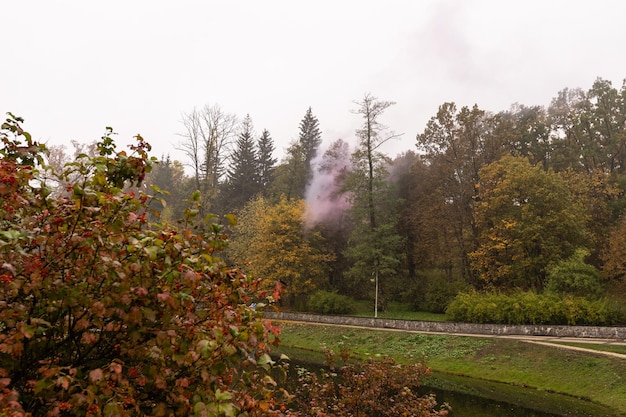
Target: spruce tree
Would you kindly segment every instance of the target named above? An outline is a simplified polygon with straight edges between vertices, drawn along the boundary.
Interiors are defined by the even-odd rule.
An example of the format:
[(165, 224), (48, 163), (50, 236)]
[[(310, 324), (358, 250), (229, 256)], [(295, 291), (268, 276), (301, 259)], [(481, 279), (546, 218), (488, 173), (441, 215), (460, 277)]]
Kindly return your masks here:
[(266, 128), (259, 138), (257, 144), (257, 168), (258, 180), (261, 191), (265, 192), (273, 181), (275, 168), (277, 160), (273, 155), (275, 148), (274, 143), (269, 132)]
[(302, 154), (304, 158), (304, 163), (305, 167), (308, 167), (308, 174), (311, 175), (311, 169), (310, 165), (317, 152), (322, 140), (321, 137), (321, 132), (319, 128), (319, 120), (313, 115), (311, 107), (309, 107), (304, 117), (300, 123), (299, 143), (302, 149)]
[(227, 181), (225, 185), (225, 190), (222, 196), (222, 208), (227, 211), (233, 211), (239, 209), (259, 191), (259, 181), (256, 146), (254, 138), (253, 125), (251, 117), (247, 115), (242, 122), (240, 131), (235, 144), (235, 148), (231, 153), (230, 167), (227, 171)]
[(287, 150), (287, 154), (285, 160), (282, 164), (277, 173), (272, 193), (276, 196), (285, 195), (288, 200), (293, 199), (300, 199), (305, 197), (307, 187), (313, 176), (313, 171), (312, 162), (321, 143), (321, 133), (318, 120), (313, 114), (310, 106), (300, 124), (300, 132), (297, 140), (292, 142)]

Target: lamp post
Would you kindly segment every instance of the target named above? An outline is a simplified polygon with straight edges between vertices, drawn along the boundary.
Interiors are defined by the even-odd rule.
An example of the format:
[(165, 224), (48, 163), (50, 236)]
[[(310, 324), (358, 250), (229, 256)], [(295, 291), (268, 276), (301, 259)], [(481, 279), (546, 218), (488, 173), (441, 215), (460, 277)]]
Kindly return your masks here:
[(373, 277), (374, 275), (375, 289), (375, 313), (374, 317), (377, 318), (378, 316), (378, 291), (379, 293), (378, 286), (379, 288), (378, 279), (378, 270), (376, 269), (372, 274)]

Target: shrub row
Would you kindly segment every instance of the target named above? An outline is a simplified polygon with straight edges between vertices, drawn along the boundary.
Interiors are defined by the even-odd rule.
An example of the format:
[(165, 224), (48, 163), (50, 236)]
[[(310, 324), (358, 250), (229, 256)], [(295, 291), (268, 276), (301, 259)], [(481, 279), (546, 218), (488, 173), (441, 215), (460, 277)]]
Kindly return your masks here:
[(445, 312), (455, 321), (478, 323), (513, 324), (542, 324), (565, 325), (616, 325), (626, 323), (624, 311), (605, 300), (589, 300), (585, 298), (568, 295), (564, 296), (549, 293), (539, 294), (532, 292), (518, 292), (511, 294), (505, 294), (497, 292), (483, 293), (473, 291), (459, 293), (449, 305)]
[(356, 312), (356, 307), (353, 301), (349, 297), (333, 292), (319, 290), (312, 294), (309, 299), (307, 305), (307, 309), (312, 312), (320, 314), (350, 314)]

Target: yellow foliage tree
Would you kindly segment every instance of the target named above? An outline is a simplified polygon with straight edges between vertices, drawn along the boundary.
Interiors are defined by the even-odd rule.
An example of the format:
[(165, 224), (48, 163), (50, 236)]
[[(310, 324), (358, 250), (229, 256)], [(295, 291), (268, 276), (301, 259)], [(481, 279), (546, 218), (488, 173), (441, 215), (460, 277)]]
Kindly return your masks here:
[(553, 171), (545, 171), (538, 165), (533, 166), (526, 158), (507, 156), (480, 169), (477, 200), (474, 206), (474, 215), (479, 234), (477, 249), (469, 255), (473, 268), (479, 272), (486, 283), (499, 287), (541, 290), (550, 265), (571, 256), (577, 248), (593, 246), (592, 239), (587, 229), (589, 215), (586, 207), (569, 188), (567, 181)]
[(305, 299), (307, 295), (317, 289), (324, 287), (328, 280), (329, 264), (335, 257), (322, 250), (322, 238), (319, 233), (306, 231), (304, 225), (305, 202), (301, 200), (287, 200), (284, 196), (275, 204), (271, 204), (261, 196), (249, 202), (239, 214), (239, 223), (235, 228), (229, 253), (233, 261), (241, 265), (244, 271), (257, 277), (262, 277), (269, 287), (281, 280), (286, 286), (285, 301), (292, 305)]

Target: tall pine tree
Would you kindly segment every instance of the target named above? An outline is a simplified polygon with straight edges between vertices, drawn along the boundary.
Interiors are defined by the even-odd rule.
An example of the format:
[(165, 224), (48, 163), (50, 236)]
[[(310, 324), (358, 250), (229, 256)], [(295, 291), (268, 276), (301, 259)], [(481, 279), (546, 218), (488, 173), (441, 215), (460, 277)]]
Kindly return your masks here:
[(234, 150), (231, 155), (230, 166), (227, 172), (227, 180), (223, 194), (222, 205), (223, 210), (229, 212), (238, 210), (255, 195), (260, 191), (259, 181), (256, 146), (254, 138), (253, 124), (250, 115), (247, 115), (242, 122), (239, 134), (236, 141)]
[(277, 160), (273, 155), (275, 148), (274, 143), (269, 132), (266, 128), (259, 138), (257, 144), (257, 167), (258, 180), (261, 191), (265, 192), (273, 181), (275, 168)]
[(286, 160), (279, 169), (274, 187), (273, 194), (276, 196), (285, 195), (288, 199), (300, 199), (304, 198), (307, 186), (311, 181), (313, 174), (312, 162), (322, 141), (320, 128), (318, 119), (313, 115), (311, 107), (309, 107), (300, 123), (300, 129), (298, 140), (293, 142), (287, 150)]
[(302, 149), (302, 153), (304, 160), (304, 165), (308, 171), (306, 176), (310, 177), (312, 173), (311, 167), (311, 163), (317, 152), (322, 140), (321, 136), (321, 132), (319, 128), (319, 120), (313, 115), (311, 107), (309, 107), (304, 117), (300, 123), (299, 143)]

